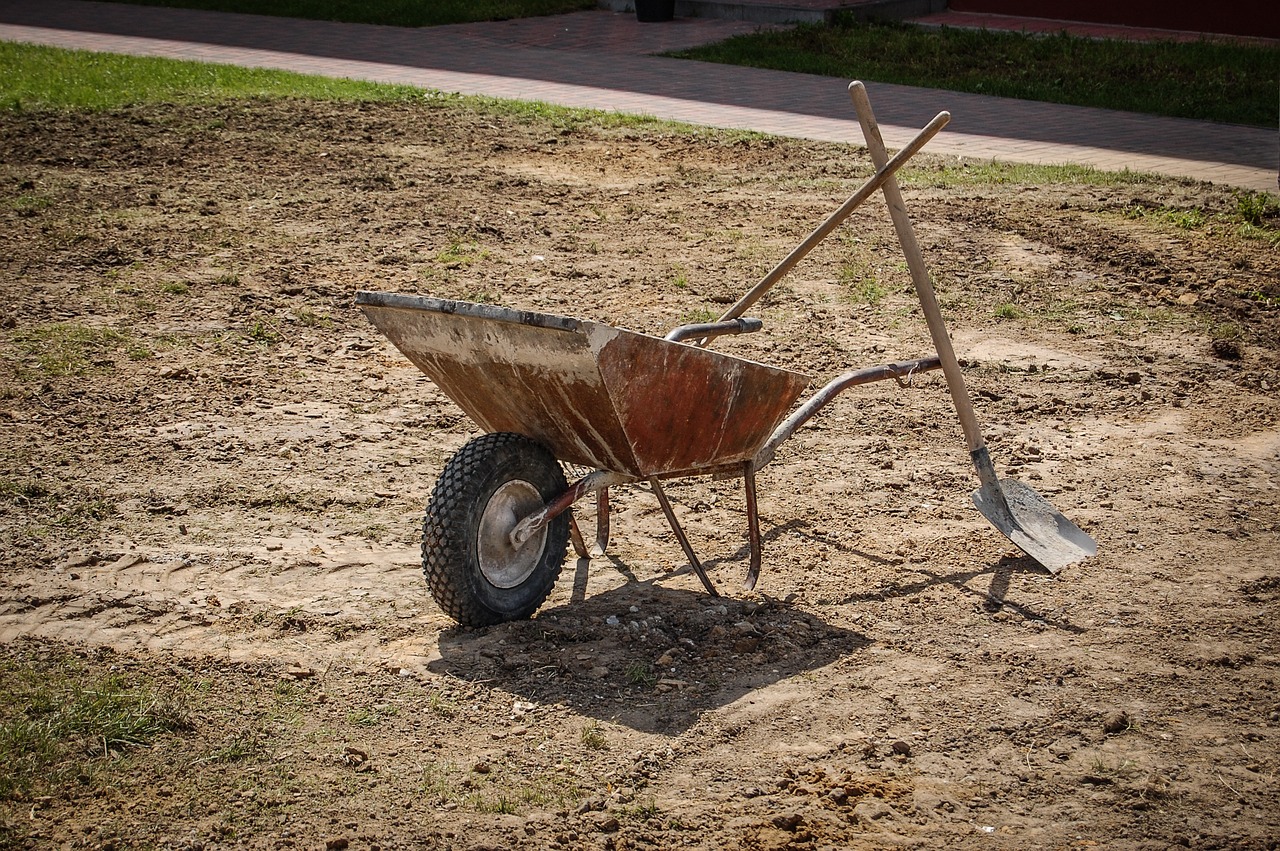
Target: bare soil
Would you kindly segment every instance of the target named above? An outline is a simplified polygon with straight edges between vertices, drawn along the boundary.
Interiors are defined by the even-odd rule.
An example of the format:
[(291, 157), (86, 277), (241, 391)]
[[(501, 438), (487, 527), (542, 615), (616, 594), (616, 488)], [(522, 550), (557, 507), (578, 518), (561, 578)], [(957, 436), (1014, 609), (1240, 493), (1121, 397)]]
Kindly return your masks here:
[[(420, 575), (419, 520), (436, 475), (477, 429), (352, 306), (357, 289), (424, 293), (565, 314), (653, 333), (724, 310), (871, 173), (866, 152), (847, 146), (501, 113), (440, 100), (411, 106), (268, 102), (133, 108), (104, 114), (6, 113), (0, 118), (0, 360), (0, 636), (8, 670), (76, 665), (181, 695), (192, 725), (139, 748), (109, 748), (68, 781), (56, 772), (0, 803), (3, 842), (21, 848), (1081, 848), (1276, 848), (1280, 834), (1280, 702), (1278, 687), (1280, 263), (1274, 244), (1238, 234), (1229, 189), (1154, 179), (1104, 185), (967, 182), (926, 157), (905, 192), (998, 468), (1036, 488), (1098, 540), (1100, 555), (1052, 577), (991, 529), (968, 502), (974, 479), (945, 386), (937, 374), (853, 390), (789, 442), (760, 477), (766, 563), (757, 593), (743, 594), (745, 512), (738, 483), (690, 480), (669, 490), (723, 597), (704, 594), (647, 490), (620, 490), (609, 556), (567, 563), (556, 592), (533, 619), (472, 632), (456, 628), (433, 603)], [(716, 347), (826, 380), (848, 369), (930, 354), (928, 338), (883, 202), (875, 200), (818, 249), (758, 310), (766, 329)]]

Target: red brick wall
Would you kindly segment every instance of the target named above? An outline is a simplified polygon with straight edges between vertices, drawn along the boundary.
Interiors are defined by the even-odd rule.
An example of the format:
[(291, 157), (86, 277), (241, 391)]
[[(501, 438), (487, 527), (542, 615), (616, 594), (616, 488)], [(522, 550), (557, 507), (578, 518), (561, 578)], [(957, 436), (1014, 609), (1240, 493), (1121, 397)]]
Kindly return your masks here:
[(1186, 0), (949, 0), (948, 7), (955, 11), (979, 12), (1159, 28), (1199, 32), (1280, 38), (1280, 0), (1201, 0), (1197, 3)]

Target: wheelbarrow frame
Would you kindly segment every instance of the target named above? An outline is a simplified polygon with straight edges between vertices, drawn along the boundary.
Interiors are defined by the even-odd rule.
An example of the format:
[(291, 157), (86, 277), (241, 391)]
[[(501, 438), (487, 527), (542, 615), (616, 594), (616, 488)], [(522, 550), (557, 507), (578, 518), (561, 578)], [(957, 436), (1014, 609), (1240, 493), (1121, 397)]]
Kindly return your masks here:
[[(746, 589), (754, 589), (762, 563), (755, 474), (773, 459), (778, 446), (846, 389), (891, 378), (901, 381), (941, 366), (936, 357), (877, 366), (846, 373), (832, 381), (781, 421), (811, 379), (805, 376), (699, 347), (718, 336), (757, 332), (764, 323), (750, 317), (678, 326), (663, 339), (562, 316), (422, 296), (361, 291), (355, 300), (379, 329), (477, 423), (490, 433), (515, 433), (538, 441), (562, 462), (596, 468), (540, 507), (517, 520), (508, 534), (512, 550), (518, 551), (583, 497), (597, 493), (596, 549), (603, 554), (608, 545), (610, 520), (609, 488), (646, 481), (695, 572), (710, 595), (719, 595), (676, 517), (661, 482), (668, 479), (704, 476), (744, 479), (750, 552)], [(570, 512), (570, 538), (579, 557), (590, 555), (575, 517)]]

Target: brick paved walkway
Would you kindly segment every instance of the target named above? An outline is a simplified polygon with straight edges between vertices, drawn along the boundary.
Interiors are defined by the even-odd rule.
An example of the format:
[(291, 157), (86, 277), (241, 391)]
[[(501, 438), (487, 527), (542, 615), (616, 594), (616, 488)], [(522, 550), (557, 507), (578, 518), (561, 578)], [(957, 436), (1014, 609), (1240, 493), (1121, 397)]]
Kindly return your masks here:
[[(649, 115), (704, 125), (859, 144), (861, 135), (841, 79), (692, 62), (647, 54), (723, 39), (759, 26), (741, 21), (683, 19), (657, 24), (639, 24), (632, 15), (597, 10), (539, 19), (415, 29), (299, 20), (73, 0), (5, 0), (0, 5), (0, 39), (102, 51), (188, 59), (414, 85), (448, 91)], [(1035, 163), (1077, 163), (1110, 170), (1146, 171), (1268, 191), (1277, 190), (1277, 131), (874, 83), (867, 86), (888, 146), (901, 146), (940, 109), (952, 112), (952, 123), (925, 150), (973, 158)]]

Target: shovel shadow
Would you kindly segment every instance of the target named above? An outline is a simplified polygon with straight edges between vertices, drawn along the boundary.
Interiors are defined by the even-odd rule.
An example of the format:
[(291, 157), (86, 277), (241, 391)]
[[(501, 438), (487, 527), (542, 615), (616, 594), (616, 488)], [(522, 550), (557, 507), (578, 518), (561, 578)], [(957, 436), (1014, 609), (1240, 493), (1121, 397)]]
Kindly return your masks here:
[[(850, 595), (842, 599), (841, 604), (846, 605), (914, 596), (933, 587), (948, 585), (979, 599), (984, 611), (991, 614), (1007, 609), (1030, 621), (1039, 621), (1047, 627), (1075, 634), (1083, 634), (1085, 629), (1065, 619), (1048, 616), (1029, 605), (1008, 598), (1014, 575), (1021, 574), (1047, 575), (1048, 571), (1031, 558), (1025, 556), (1013, 557), (1005, 556), (992, 566), (983, 569), (947, 574), (933, 572), (917, 566), (913, 569), (929, 578), (882, 588), (873, 591)], [(969, 583), (990, 574), (990, 581), (986, 591), (971, 587)]]

